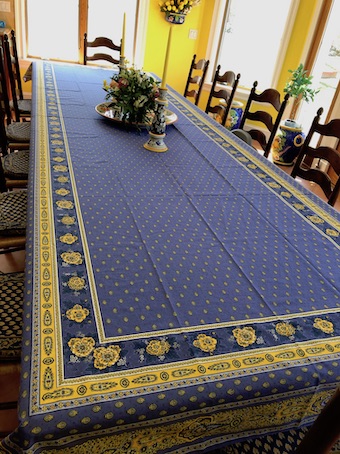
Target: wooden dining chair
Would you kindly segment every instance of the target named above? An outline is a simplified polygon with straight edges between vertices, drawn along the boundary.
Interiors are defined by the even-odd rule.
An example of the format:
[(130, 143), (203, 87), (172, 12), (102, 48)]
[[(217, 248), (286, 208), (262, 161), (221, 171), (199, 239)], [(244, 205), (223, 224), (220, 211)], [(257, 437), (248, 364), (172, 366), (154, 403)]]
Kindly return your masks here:
[(11, 114), (5, 77), (5, 65), (3, 49), (0, 45), (0, 74), (1, 90), (2, 94), (1, 98), (0, 115), (0, 143), (1, 151), (3, 156), (16, 149), (28, 149), (30, 141), (31, 127), (31, 123), (29, 122), (14, 121)]
[(217, 120), (224, 126), (226, 122), (236, 91), (240, 78), (240, 74), (236, 74), (232, 71), (226, 71), (222, 76), (220, 73), (221, 66), (218, 64), (214, 77), (210, 92), (205, 111), (207, 114), (212, 113)]
[(2, 428), (6, 425), (6, 419), (16, 419), (16, 415), (17, 411), (20, 376), (21, 345), (22, 339), (22, 327), (24, 292), (24, 272), (14, 272), (10, 273), (0, 273), (0, 373), (0, 418), (1, 424), (0, 437), (3, 438), (10, 432)]
[[(196, 62), (196, 53), (192, 60), (188, 75), (184, 92), (184, 97), (193, 97), (195, 105), (198, 105), (201, 93), (209, 65), (209, 60), (201, 59)], [(195, 88), (192, 88), (191, 85), (195, 85)]]
[(340, 388), (338, 387), (331, 398), (326, 404), (302, 440), (295, 452), (295, 454), (327, 454), (331, 452), (332, 448), (340, 438)]
[(0, 254), (5, 254), (24, 249), (26, 245), (27, 207), (27, 190), (23, 189), (13, 191), (3, 192), (0, 193)]
[[(256, 89), (259, 82), (255, 81), (252, 88), (244, 110), (239, 128), (244, 129), (252, 136), (253, 140), (258, 142), (264, 152), (264, 156), (268, 157), (276, 134), (278, 129), (284, 112), (289, 98), (289, 94), (286, 94), (282, 102), (280, 99), (280, 93), (275, 89), (269, 88), (260, 93), (256, 93)], [(273, 115), (266, 110), (259, 110), (259, 103), (270, 106), (276, 111)], [(260, 129), (255, 128), (253, 124), (250, 126), (247, 121), (261, 123), (262, 129), (264, 125), (268, 133), (268, 136)]]
[[(293, 178), (299, 177), (317, 183), (324, 193), (327, 198), (329, 205), (334, 206), (340, 190), (340, 154), (338, 150), (340, 141), (340, 119), (334, 119), (326, 124), (320, 124), (320, 118), (323, 112), (323, 108), (319, 108), (303, 144), (297, 157), (293, 168), (291, 174)], [(323, 145), (321, 139), (325, 137), (330, 137), (334, 138), (336, 142), (334, 147)], [(315, 133), (319, 135), (319, 140), (316, 146), (309, 144)]]
[(10, 105), (11, 109), (14, 113), (15, 120), (18, 122), (23, 119), (29, 119), (31, 115), (32, 105), (32, 100), (24, 98), (22, 87), (20, 68), (17, 50), (15, 33), (12, 29), (10, 37), (5, 33), (3, 43), (4, 47), (4, 54), (7, 72), (10, 84), (11, 95), (10, 98)]
[[(88, 61), (93, 61), (104, 60), (116, 65), (119, 63), (120, 52), (121, 50), (121, 45), (114, 44), (112, 40), (106, 37), (97, 37), (92, 41), (88, 41), (87, 36), (87, 32), (84, 35), (84, 45), (83, 64), (86, 65)], [(106, 53), (100, 52), (92, 55), (88, 55), (88, 48), (97, 48), (99, 47), (109, 49), (111, 50), (111, 53)], [(118, 53), (117, 58), (112, 55), (112, 51)]]

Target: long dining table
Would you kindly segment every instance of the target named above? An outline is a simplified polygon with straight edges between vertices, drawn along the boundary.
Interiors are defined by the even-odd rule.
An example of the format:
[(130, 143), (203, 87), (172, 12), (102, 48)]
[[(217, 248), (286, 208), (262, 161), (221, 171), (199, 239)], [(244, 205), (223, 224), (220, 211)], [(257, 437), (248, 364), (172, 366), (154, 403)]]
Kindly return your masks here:
[(167, 91), (168, 109), (177, 119), (166, 127), (165, 142), (169, 150), (161, 154), (147, 150), (148, 128), (127, 127), (102, 115), (94, 108), (105, 101), (103, 82), (113, 75), (112, 69), (40, 61), (32, 64), (32, 84), (33, 100), (26, 256), (26, 281), (18, 428), (1, 442), (1, 453), (108, 453), (125, 454), (202, 453), (241, 440), (310, 425), (340, 382), (340, 267), (340, 214), (170, 87)]

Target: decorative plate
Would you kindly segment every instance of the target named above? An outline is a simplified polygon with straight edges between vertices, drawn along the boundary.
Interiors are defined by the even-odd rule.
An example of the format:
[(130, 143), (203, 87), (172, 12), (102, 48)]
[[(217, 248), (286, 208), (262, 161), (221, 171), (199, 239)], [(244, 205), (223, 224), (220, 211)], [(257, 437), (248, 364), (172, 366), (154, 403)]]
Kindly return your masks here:
[[(115, 122), (122, 123), (121, 115), (119, 111), (108, 106), (113, 103), (109, 101), (99, 104), (95, 107), (96, 112), (100, 115), (107, 119), (111, 120)], [(166, 121), (166, 125), (173, 124), (178, 118), (176, 114), (166, 108), (165, 113)], [(150, 122), (143, 124), (139, 124), (139, 126), (143, 126), (145, 127), (150, 125), (152, 121), (152, 115), (150, 115)]]

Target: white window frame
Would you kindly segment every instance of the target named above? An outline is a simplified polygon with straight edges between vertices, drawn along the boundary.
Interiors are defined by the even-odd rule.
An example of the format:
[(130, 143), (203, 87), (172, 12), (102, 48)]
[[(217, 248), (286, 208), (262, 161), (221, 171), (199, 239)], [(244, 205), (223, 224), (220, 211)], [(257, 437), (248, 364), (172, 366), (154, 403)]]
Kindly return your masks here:
[[(223, 27), (228, 8), (228, 0), (216, 0), (212, 17), (211, 30), (209, 37), (207, 48), (207, 57), (210, 61), (209, 69), (207, 74), (205, 86), (206, 90), (210, 90), (211, 83), (215, 70), (216, 72), (218, 51), (222, 37)], [(291, 4), (288, 15), (288, 19), (286, 23), (279, 51), (278, 53), (271, 83), (271, 87), (276, 88), (281, 70), (291, 36), (300, 0), (291, 0)], [(242, 99), (246, 99), (249, 94), (250, 87), (244, 87), (240, 86), (237, 91), (238, 98)], [(232, 68), (225, 68), (225, 70), (232, 70)]]

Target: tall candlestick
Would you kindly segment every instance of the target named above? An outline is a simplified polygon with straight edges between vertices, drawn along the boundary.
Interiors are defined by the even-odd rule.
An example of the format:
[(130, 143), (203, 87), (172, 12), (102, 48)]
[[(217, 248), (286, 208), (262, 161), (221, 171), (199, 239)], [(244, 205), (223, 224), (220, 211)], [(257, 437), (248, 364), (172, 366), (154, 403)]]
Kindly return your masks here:
[(121, 43), (121, 56), (124, 57), (125, 57), (125, 38), (126, 20), (126, 13), (124, 13), (123, 20), (122, 38)]
[(171, 42), (172, 38), (172, 26), (170, 26), (168, 40), (166, 52), (165, 61), (164, 66), (162, 79), (161, 88), (166, 88), (166, 80), (168, 68), (169, 59)]

